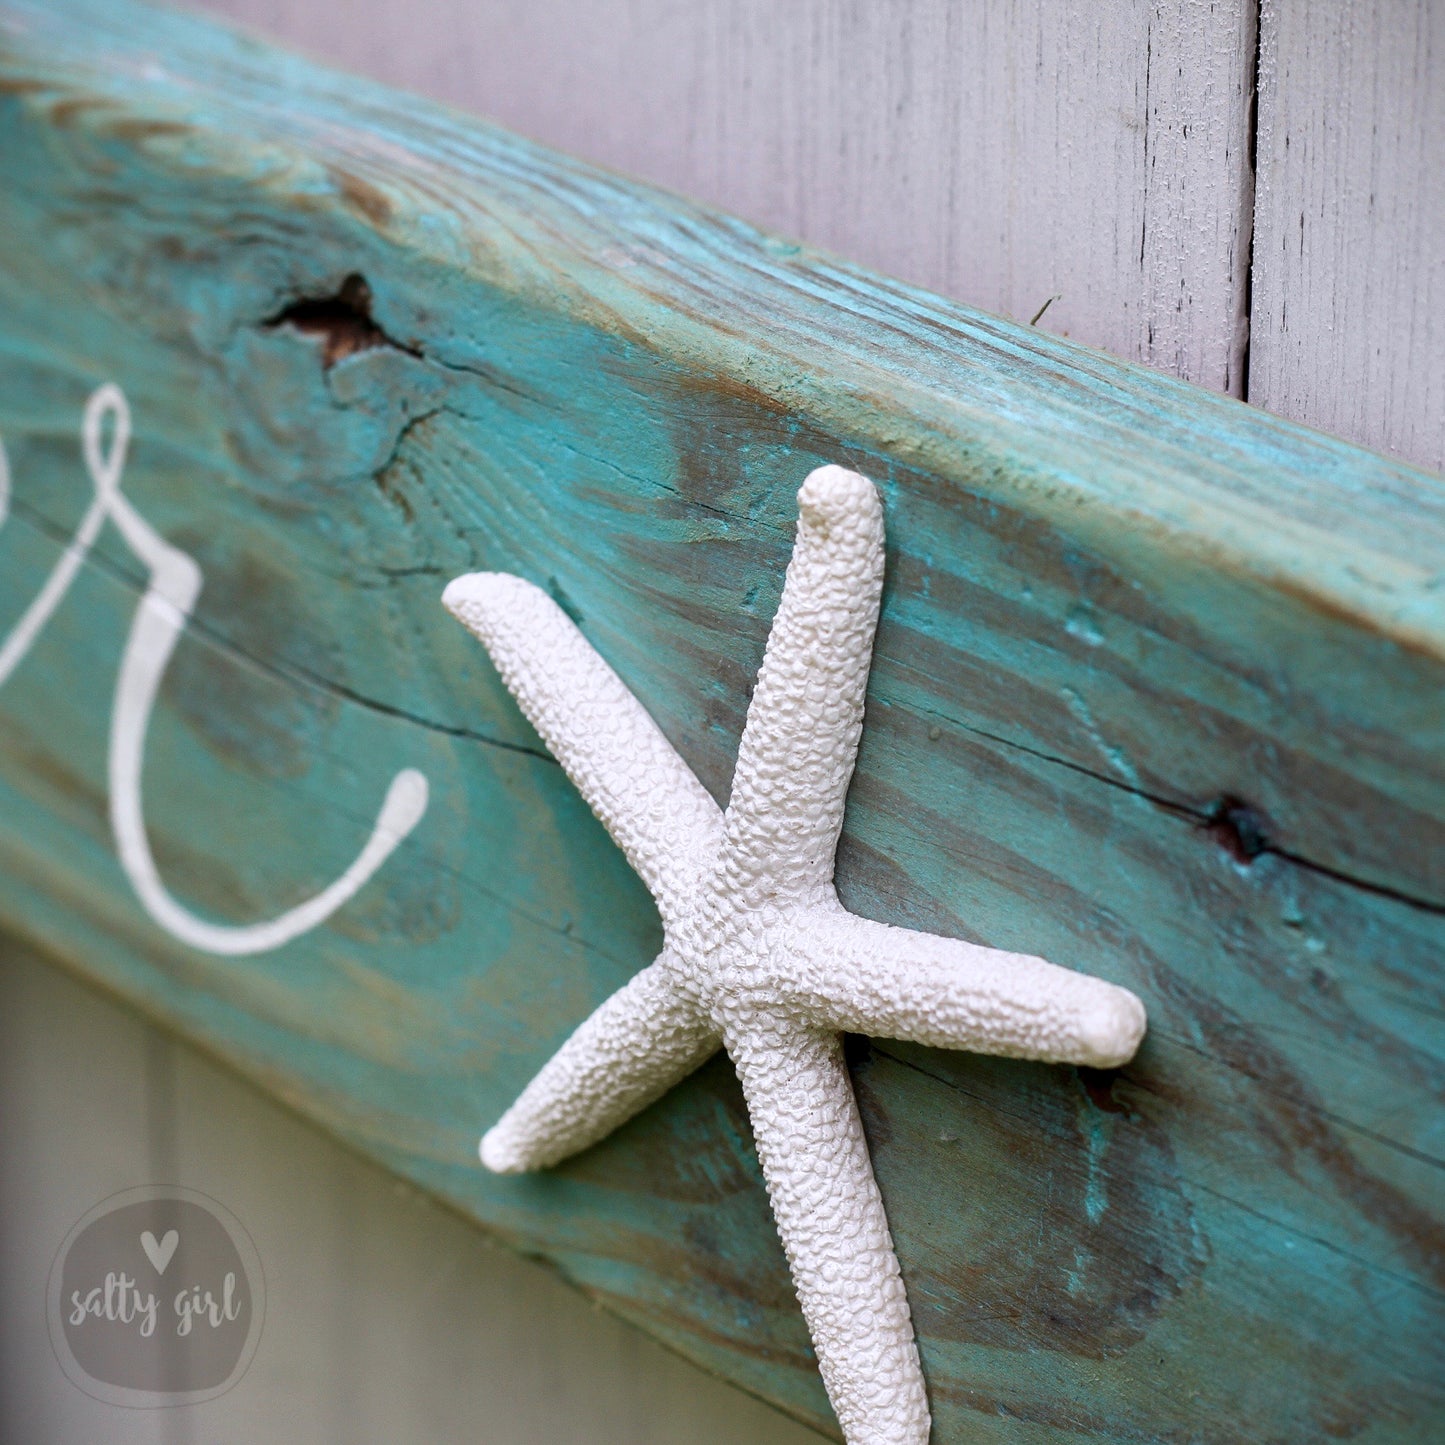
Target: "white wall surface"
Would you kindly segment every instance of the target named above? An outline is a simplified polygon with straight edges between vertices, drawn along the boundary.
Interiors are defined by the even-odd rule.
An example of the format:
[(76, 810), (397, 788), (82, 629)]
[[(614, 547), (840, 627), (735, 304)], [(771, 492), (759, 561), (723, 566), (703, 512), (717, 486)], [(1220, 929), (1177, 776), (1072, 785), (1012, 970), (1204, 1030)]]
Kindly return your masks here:
[[(328, 61), (459, 105), (562, 149), (685, 192), (765, 226), (1025, 323), (1053, 295), (1041, 326), (1437, 470), (1445, 467), (1445, 0), (709, 0), (190, 0)], [(1259, 187), (1252, 164), (1257, 53)]]
[[(822, 1437), (687, 1363), (600, 1310), (542, 1268), (489, 1243), (475, 1228), (350, 1152), (185, 1045), (0, 936), (0, 1441), (7, 1445), (817, 1445)], [(266, 1283), (266, 1313), (259, 1347), (248, 1371), (228, 1393), (201, 1405), (163, 1410), (129, 1409), (96, 1401), (68, 1382), (50, 1351), (44, 1294), (51, 1261), (73, 1224), (95, 1204), (121, 1190), (148, 1183), (179, 1183), (215, 1198), (239, 1218), (257, 1247)]]

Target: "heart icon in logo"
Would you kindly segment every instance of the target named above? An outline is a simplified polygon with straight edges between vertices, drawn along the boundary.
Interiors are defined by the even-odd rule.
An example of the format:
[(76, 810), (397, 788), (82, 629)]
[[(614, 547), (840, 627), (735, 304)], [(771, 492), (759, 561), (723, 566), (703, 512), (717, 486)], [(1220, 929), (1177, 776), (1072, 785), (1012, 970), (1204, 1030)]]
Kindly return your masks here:
[(145, 1254), (157, 1272), (163, 1275), (171, 1260), (179, 1243), (179, 1235), (177, 1230), (173, 1228), (166, 1232), (159, 1242), (150, 1230), (142, 1231), (140, 1239)]

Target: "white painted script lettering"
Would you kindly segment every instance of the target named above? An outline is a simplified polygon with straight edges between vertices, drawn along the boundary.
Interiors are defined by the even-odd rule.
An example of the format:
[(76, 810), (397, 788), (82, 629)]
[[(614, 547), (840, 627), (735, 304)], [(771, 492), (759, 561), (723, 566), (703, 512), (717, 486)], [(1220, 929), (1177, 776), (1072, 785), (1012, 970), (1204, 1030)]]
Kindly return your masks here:
[[(90, 1318), (136, 1326), (142, 1338), (150, 1338), (155, 1332), (158, 1315), (158, 1300), (153, 1292), (142, 1293), (136, 1281), (123, 1272), (107, 1272), (103, 1283), (82, 1294), (81, 1290), (72, 1290), (69, 1320), (73, 1326), (83, 1325)], [(237, 1297), (237, 1276), (229, 1270), (224, 1277), (219, 1301), (211, 1289), (195, 1285), (180, 1290), (174, 1297), (173, 1308), (177, 1321), (175, 1333), (181, 1337), (189, 1336), (198, 1323), (214, 1329), (239, 1319), (243, 1308)]]
[(235, 1301), (236, 1275), (228, 1271), (224, 1277), (221, 1302), (216, 1301), (210, 1289), (203, 1290), (198, 1286), (178, 1292), (173, 1303), (175, 1312), (178, 1317), (177, 1334), (181, 1336), (189, 1335), (196, 1319), (216, 1329), (223, 1323), (238, 1319), (242, 1307)]
[[(272, 950), (321, 924), (363, 886), (418, 823), (427, 808), (429, 786), (422, 772), (405, 768), (392, 779), (370, 837), (346, 871), (320, 893), (273, 919), (244, 926), (220, 925), (197, 917), (174, 899), (162, 883), (149, 843), (142, 805), (142, 766), (149, 719), (165, 671), (203, 586), (203, 574), (194, 559), (165, 541), (124, 497), (120, 487), (130, 435), (130, 410), (119, 387), (107, 383), (94, 392), (86, 404), (82, 432), (83, 453), (94, 496), (72, 539), (36, 597), (0, 645), (0, 687), (9, 679), (67, 593), (106, 520), (111, 520), (148, 575), (147, 589), (138, 605), (121, 660), (113, 702), (108, 755), (111, 825), (120, 862), (143, 907), (155, 922), (178, 939), (204, 951), (221, 955), (248, 955)], [(0, 445), (0, 525), (9, 511), (11, 481), (5, 451)]]
[(139, 1334), (148, 1338), (155, 1332), (157, 1317), (157, 1299), (153, 1293), (141, 1294), (137, 1282), (124, 1273), (107, 1272), (103, 1285), (94, 1287), (84, 1297), (79, 1290), (72, 1292), (70, 1321), (71, 1325), (80, 1325), (90, 1317), (128, 1324), (138, 1322)]

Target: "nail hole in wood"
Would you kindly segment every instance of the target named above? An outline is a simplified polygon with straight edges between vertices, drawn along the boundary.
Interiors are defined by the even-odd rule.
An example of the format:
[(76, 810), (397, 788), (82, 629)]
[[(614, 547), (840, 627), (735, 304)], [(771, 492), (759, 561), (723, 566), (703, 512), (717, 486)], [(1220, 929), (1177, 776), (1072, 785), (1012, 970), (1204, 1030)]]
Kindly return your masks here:
[(1263, 819), (1258, 811), (1238, 798), (1226, 795), (1218, 800), (1210, 810), (1204, 826), (1210, 837), (1239, 864), (1248, 865), (1270, 848), (1270, 842)]

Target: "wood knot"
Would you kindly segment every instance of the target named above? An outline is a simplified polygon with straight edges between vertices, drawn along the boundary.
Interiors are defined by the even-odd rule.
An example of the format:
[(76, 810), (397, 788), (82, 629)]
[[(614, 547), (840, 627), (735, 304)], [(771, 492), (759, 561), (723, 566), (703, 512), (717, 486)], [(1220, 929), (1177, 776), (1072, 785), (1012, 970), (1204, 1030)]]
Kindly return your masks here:
[(322, 342), (322, 368), (328, 370), (338, 362), (366, 350), (395, 344), (371, 317), (372, 293), (363, 275), (353, 273), (347, 276), (336, 293), (323, 297), (304, 297), (291, 302), (265, 324), (270, 328), (289, 327), (305, 335), (318, 337)]

